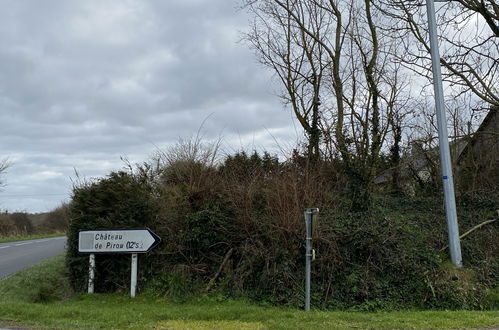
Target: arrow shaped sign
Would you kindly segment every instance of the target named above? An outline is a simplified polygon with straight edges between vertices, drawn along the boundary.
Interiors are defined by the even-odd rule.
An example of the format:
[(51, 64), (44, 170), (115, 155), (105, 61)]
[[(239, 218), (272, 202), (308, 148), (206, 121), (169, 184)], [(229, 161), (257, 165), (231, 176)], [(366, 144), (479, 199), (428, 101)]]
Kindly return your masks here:
[(148, 252), (153, 248), (158, 245), (161, 240), (159, 237), (148, 228), (142, 229), (116, 229), (106, 230), (84, 231), (79, 231), (79, 252), (84, 253), (144, 253)]

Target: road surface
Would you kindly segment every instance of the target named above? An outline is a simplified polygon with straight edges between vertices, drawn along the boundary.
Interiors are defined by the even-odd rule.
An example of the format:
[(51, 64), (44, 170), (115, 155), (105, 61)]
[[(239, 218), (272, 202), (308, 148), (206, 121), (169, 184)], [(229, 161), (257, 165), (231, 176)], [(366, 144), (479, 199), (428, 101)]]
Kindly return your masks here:
[(8, 276), (22, 269), (38, 263), (47, 258), (63, 253), (66, 248), (66, 237), (56, 237), (54, 238), (40, 239), (7, 243), (0, 243), (0, 279)]

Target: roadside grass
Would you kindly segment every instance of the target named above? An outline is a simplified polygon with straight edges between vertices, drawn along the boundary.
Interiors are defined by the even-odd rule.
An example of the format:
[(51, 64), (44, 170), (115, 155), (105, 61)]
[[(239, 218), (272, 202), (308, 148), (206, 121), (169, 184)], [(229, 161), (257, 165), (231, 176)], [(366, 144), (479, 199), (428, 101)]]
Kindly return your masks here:
[(0, 302), (16, 302), (39, 303), (54, 301), (61, 301), (67, 299), (72, 295), (70, 286), (64, 273), (64, 255), (60, 255), (44, 261), (34, 266), (6, 278), (0, 281)]
[(266, 307), (242, 300), (224, 300), (219, 297), (203, 296), (180, 302), (166, 298), (157, 298), (144, 294), (132, 299), (122, 295), (74, 295), (70, 297), (71, 292), (64, 274), (64, 257), (59, 256), (5, 279), (0, 282), (0, 325), (29, 326), (39, 328), (62, 329), (201, 329), (344, 329), (348, 328), (375, 329), (412, 329), (493, 328), (499, 326), (499, 311), (405, 311), (383, 312), (313, 311), (308, 313), (290, 308)]
[(64, 233), (53, 233), (51, 234), (39, 234), (33, 235), (15, 236), (11, 236), (1, 237), (0, 235), (0, 243), (4, 243), (21, 241), (28, 240), (38, 239), (51, 238), (63, 236), (67, 235)]

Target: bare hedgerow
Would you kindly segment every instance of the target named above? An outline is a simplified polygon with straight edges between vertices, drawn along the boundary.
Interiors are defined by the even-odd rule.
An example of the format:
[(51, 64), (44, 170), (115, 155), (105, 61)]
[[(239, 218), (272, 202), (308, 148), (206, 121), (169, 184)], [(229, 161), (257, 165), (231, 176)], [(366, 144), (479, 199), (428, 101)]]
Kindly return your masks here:
[(6, 212), (1, 214), (0, 215), (0, 236), (20, 236), (33, 234), (34, 228), (32, 223), (28, 216), (26, 212), (18, 212), (10, 213)]
[(0, 214), (0, 236), (10, 236), (16, 234), (16, 229), (8, 213), (6, 212)]
[(67, 232), (69, 224), (69, 220), (70, 204), (66, 203), (62, 203), (62, 204), (49, 212), (40, 227), (41, 230), (48, 232)]
[(220, 140), (210, 143), (203, 142), (199, 133), (195, 136), (187, 140), (181, 139), (172, 148), (158, 151), (153, 160), (155, 168), (156, 203), (158, 208), (156, 229), (170, 239), (164, 243), (169, 255), (166, 268), (173, 264), (197, 275), (205, 273), (207, 261), (195, 250), (203, 248), (203, 254), (216, 259), (207, 242), (218, 243), (219, 234), (217, 228), (221, 229), (221, 222), (217, 216), (217, 197), (220, 192), (216, 166), (220, 144)]
[[(323, 164), (311, 167), (307, 156), (296, 152), (288, 161), (282, 162), (267, 153), (260, 155), (255, 152), (251, 154), (242, 152), (227, 157), (219, 169), (220, 177), (223, 187), (223, 195), (227, 203), (231, 205), (233, 214), (231, 236), (236, 236), (233, 255), (225, 270), (225, 274), (234, 290), (253, 294), (257, 293), (271, 297), (276, 302), (286, 302), (299, 300), (299, 292), (295, 288), (300, 287), (302, 279), (300, 269), (302, 265), (303, 215), (304, 208), (314, 206), (321, 207), (338, 207), (339, 201), (336, 194), (331, 194), (331, 188), (335, 186), (334, 170)], [(323, 244), (329, 252), (337, 249), (335, 245), (324, 240)], [(337, 253), (328, 253), (324, 259), (336, 258)]]

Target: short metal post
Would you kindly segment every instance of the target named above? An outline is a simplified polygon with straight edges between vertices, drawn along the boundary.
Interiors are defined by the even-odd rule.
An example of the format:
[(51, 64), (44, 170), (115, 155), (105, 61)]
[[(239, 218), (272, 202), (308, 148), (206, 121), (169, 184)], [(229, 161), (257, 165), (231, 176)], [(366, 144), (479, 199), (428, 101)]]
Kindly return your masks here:
[(311, 239), (312, 241), (311, 233), (311, 229), (312, 213), (307, 210), (305, 213), (306, 229), (306, 239), (305, 262), (306, 262), (305, 266), (306, 270), (305, 287), (305, 311), (310, 311), (310, 307), (311, 275)]
[(306, 273), (305, 282), (305, 311), (310, 311), (311, 289), (311, 263), (313, 254), (312, 247), (312, 237), (313, 221), (313, 217), (319, 210), (315, 208), (307, 208), (304, 214), (305, 216), (306, 231), (305, 262), (305, 269)]
[(131, 293), (130, 291), (131, 297), (135, 297), (136, 296), (137, 276), (137, 260), (138, 258), (136, 253), (133, 253), (131, 257)]
[(89, 257), (89, 268), (88, 287), (88, 293), (94, 293), (94, 289), (95, 269), (95, 254), (90, 254)]

